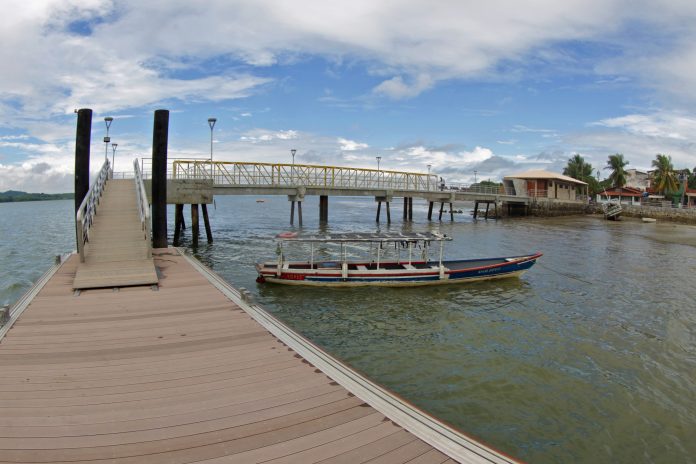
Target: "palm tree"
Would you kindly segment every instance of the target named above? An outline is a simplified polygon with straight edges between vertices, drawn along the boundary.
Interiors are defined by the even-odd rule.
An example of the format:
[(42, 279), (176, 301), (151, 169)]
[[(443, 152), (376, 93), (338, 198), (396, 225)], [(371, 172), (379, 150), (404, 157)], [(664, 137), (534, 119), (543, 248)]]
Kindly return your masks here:
[(588, 178), (592, 178), (593, 169), (591, 164), (585, 162), (584, 158), (581, 155), (577, 154), (568, 160), (568, 165), (563, 169), (563, 174), (584, 182), (587, 182)]
[(679, 182), (676, 174), (673, 168), (671, 156), (661, 154), (657, 154), (656, 159), (652, 161), (652, 165), (655, 169), (653, 176), (655, 188), (663, 194), (670, 192), (676, 192), (679, 188)]
[(590, 192), (596, 192), (598, 189), (598, 182), (593, 176), (593, 168), (591, 164), (586, 162), (582, 156), (578, 154), (576, 154), (569, 159), (566, 167), (564, 168), (563, 173), (565, 175), (587, 183)]
[(611, 182), (613, 186), (619, 187), (623, 187), (626, 183), (626, 173), (624, 167), (630, 163), (624, 159), (623, 154), (618, 153), (609, 156), (607, 162), (605, 169), (611, 169), (612, 171), (608, 178)]

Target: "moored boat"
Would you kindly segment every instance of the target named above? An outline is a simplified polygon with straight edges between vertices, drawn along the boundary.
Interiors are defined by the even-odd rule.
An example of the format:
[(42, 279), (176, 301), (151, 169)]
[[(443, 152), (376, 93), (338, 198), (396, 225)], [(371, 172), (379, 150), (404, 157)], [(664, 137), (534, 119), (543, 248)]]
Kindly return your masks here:
[[(355, 286), (416, 286), (454, 283), (519, 276), (534, 265), (542, 253), (534, 253), (522, 256), (442, 261), (444, 241), (451, 241), (451, 237), (437, 233), (383, 234), (356, 233), (350, 234), (333, 234), (329, 236), (303, 235), (287, 232), (278, 235), (278, 260), (258, 263), (256, 267), (259, 275), (256, 282), (264, 282), (297, 285), (330, 286), (350, 287)], [(340, 245), (340, 256), (337, 260), (319, 261), (314, 259), (316, 245), (331, 243)], [(294, 261), (287, 259), (284, 249), (290, 243), (309, 245), (310, 260)], [(368, 259), (348, 259), (346, 248), (357, 244), (368, 245), (370, 251)], [(383, 250), (393, 245), (397, 252), (397, 259), (382, 260)], [(432, 242), (439, 244), (439, 260), (429, 260), (429, 252)]]

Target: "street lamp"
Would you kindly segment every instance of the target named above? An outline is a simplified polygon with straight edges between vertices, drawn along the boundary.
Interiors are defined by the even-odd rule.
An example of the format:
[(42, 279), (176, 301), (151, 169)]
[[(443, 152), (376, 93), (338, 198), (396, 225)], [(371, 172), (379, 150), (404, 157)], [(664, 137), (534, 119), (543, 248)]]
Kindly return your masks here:
[(213, 158), (213, 130), (217, 120), (218, 119), (210, 117), (212, 118), (208, 118), (208, 123), (211, 131), (210, 144), (210, 160), (212, 164)]
[(380, 183), (380, 162), (382, 157), (380, 156), (376, 156), (377, 164), (378, 187), (379, 189)]
[(294, 169), (295, 161), (296, 149), (291, 149), (292, 160), (291, 175), (291, 183), (294, 183)]
[[(105, 144), (105, 160), (108, 160), (108, 145), (110, 141), (109, 132), (110, 126), (114, 118), (110, 117), (105, 117), (104, 119), (106, 127), (106, 135), (103, 140)], [(112, 169), (113, 171), (113, 167), (112, 165)]]
[(111, 144), (113, 152), (112, 153), (112, 172), (113, 172), (115, 164), (115, 153), (118, 145), (117, 143), (113, 143)]

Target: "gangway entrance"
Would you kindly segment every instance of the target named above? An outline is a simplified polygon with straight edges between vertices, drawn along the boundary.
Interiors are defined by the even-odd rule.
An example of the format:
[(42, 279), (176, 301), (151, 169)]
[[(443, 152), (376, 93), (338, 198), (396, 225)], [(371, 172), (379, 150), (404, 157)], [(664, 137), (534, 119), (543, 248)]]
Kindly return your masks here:
[[(138, 190), (140, 180), (138, 175), (133, 179), (110, 179), (108, 174), (101, 174), (90, 190), (78, 213), (78, 242), (83, 242), (80, 251), (81, 260), (72, 287), (76, 289), (131, 286), (156, 284), (158, 280), (151, 253), (149, 229), (144, 220)], [(107, 161), (104, 166), (109, 170)]]

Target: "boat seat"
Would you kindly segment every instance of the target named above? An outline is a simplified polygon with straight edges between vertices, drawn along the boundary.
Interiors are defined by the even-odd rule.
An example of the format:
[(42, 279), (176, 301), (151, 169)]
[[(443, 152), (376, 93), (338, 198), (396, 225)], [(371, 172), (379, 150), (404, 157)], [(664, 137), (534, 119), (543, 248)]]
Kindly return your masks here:
[(358, 265), (356, 266), (358, 270), (362, 271), (366, 271), (368, 270), (366, 266), (364, 265)]
[(410, 264), (403, 264), (403, 266), (405, 269), (414, 270), (417, 268)]

